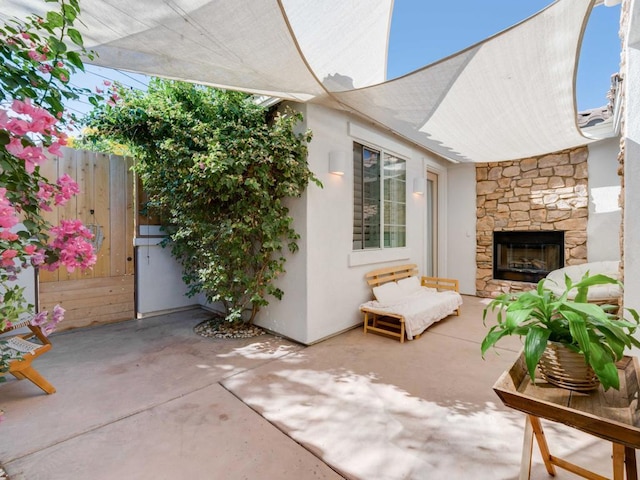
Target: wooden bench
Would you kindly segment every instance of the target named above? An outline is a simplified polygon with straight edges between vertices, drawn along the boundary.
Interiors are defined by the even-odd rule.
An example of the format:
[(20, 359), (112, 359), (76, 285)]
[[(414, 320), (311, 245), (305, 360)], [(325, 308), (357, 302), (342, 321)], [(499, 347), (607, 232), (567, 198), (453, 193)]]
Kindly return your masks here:
[(10, 362), (8, 371), (4, 372), (0, 372), (0, 375), (11, 374), (19, 380), (28, 379), (48, 394), (53, 394), (56, 390), (32, 365), (33, 360), (51, 349), (52, 345), (48, 338), (42, 331), (40, 327), (31, 325), (28, 320), (13, 325), (9, 328), (0, 331), (0, 335), (25, 327), (29, 328), (30, 332), (6, 337), (0, 337), (0, 341), (8, 342), (0, 346), (3, 350), (13, 356), (22, 356)]
[[(405, 315), (377, 309), (371, 306), (362, 305), (359, 310), (364, 314), (364, 333), (372, 332), (396, 338), (403, 344), (406, 337)], [(408, 264), (382, 268), (366, 273), (365, 278), (370, 288), (374, 288), (382, 285), (418, 275), (417, 264)], [(420, 281), (421, 286), (435, 289), (439, 291), (452, 291), (459, 292), (459, 281), (455, 279), (421, 276)], [(460, 315), (460, 307), (451, 312)], [(420, 334), (413, 336), (419, 338)]]

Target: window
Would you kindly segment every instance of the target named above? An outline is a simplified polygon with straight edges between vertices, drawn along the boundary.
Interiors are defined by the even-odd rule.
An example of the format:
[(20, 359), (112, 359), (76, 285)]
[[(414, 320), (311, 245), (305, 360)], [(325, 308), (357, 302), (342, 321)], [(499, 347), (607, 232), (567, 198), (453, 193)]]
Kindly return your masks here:
[(388, 153), (354, 142), (354, 197), (353, 250), (406, 247), (406, 161)]

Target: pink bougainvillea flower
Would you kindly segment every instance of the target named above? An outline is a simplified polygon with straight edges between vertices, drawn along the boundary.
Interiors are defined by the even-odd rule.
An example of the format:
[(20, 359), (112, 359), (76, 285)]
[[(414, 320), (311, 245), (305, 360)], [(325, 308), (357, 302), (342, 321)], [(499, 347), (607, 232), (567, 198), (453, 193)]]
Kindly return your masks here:
[(57, 184), (60, 192), (56, 194), (54, 203), (56, 205), (60, 205), (64, 206), (68, 201), (71, 197), (79, 193), (80, 189), (77, 183), (69, 175), (65, 173), (58, 179)]
[(29, 322), (33, 325), (36, 326), (40, 326), (44, 325), (48, 318), (48, 311), (44, 310), (35, 315), (33, 319)]
[(48, 336), (55, 330), (55, 326), (50, 323), (48, 323), (41, 327), (41, 329), (42, 333), (46, 336)]
[(46, 74), (50, 73), (53, 69), (53, 68), (50, 64), (42, 63), (38, 68), (39, 71), (45, 74)]
[(7, 130), (8, 130), (8, 123), (10, 119), (6, 110), (0, 110), (0, 128)]
[(48, 134), (53, 132), (53, 128), (57, 122), (57, 119), (47, 111), (42, 109), (34, 109), (31, 114), (32, 121), (30, 125), (30, 131), (35, 133)]
[(12, 232), (9, 230), (3, 230), (1, 231), (0, 232), (0, 240), (11, 241), (9, 242), (15, 241), (19, 239), (19, 237), (16, 233)]
[(18, 118), (11, 118), (6, 124), (6, 129), (11, 133), (15, 135), (21, 136), (25, 135), (30, 132), (31, 132), (31, 128), (30, 123), (25, 120)]
[(51, 232), (55, 237), (50, 247), (58, 252), (58, 264), (65, 266), (69, 272), (73, 272), (78, 267), (85, 269), (94, 265), (97, 259), (92, 245), (88, 240), (93, 239), (93, 234), (78, 220), (62, 220), (59, 226), (51, 228)]
[(36, 252), (37, 248), (37, 246), (33, 244), (26, 244), (23, 249), (26, 254), (28, 255), (32, 255)]
[(31, 50), (28, 52), (28, 56), (33, 60), (38, 62), (42, 62), (47, 60), (47, 56), (46, 55), (36, 51), (37, 50)]
[(36, 166), (46, 160), (46, 157), (43, 153), (41, 147), (29, 146), (24, 148), (22, 152), (15, 155), (19, 158), (23, 159), (25, 162), (25, 167), (26, 171), (30, 174), (34, 172)]
[(0, 190), (0, 227), (5, 228), (10, 228), (15, 225), (19, 222), (18, 216), (14, 206), (9, 199), (6, 198), (7, 189), (3, 187)]
[(37, 250), (31, 257), (31, 263), (33, 266), (37, 266), (42, 265), (45, 263), (46, 257), (44, 250)]
[(59, 324), (64, 318), (64, 314), (67, 311), (58, 304), (54, 306), (51, 322), (55, 325)]
[(61, 157), (63, 154), (60, 149), (61, 145), (60, 143), (56, 141), (51, 144), (47, 149), (48, 152), (55, 156)]
[(107, 80), (105, 80), (104, 79), (103, 84), (108, 87), (109, 86), (113, 83), (112, 82)]
[(39, 201), (39, 208), (46, 211), (53, 211), (49, 204), (54, 194), (54, 186), (42, 181), (39, 184), (39, 191), (35, 194)]
[(13, 249), (8, 249), (3, 251), (0, 255), (0, 264), (3, 268), (4, 267), (14, 266), (14, 259), (17, 255), (18, 254), (17, 250)]

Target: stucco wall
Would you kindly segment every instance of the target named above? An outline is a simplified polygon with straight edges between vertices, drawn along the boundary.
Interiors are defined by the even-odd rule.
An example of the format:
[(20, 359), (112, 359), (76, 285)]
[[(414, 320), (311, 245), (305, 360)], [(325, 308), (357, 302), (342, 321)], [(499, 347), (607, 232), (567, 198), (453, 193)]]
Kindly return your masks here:
[(448, 275), (459, 280), (461, 293), (475, 296), (476, 288), (476, 193), (475, 189), (476, 173), (475, 164), (460, 164), (449, 168), (448, 175), (447, 220), (448, 270)]
[(640, 202), (640, 129), (640, 81), (640, 13), (640, 2), (636, 0), (623, 1), (623, 53), (622, 70), (624, 103), (623, 120), (624, 153), (622, 166), (624, 174), (624, 233), (623, 240), (624, 262), (624, 282), (625, 286), (624, 307), (640, 309), (640, 217), (635, 210)]
[(620, 192), (620, 178), (617, 174), (619, 142), (619, 138), (611, 138), (589, 146), (588, 168), (589, 174), (589, 219), (587, 229), (587, 258), (589, 262), (620, 259), (620, 247), (621, 211), (618, 200)]
[[(426, 222), (425, 197), (412, 193), (413, 177), (424, 177), (427, 165), (443, 174), (442, 191), (446, 194), (446, 165), (443, 161), (345, 113), (310, 104), (296, 107), (302, 109), (306, 123), (313, 132), (313, 139), (309, 147), (309, 166), (323, 184), (323, 189), (311, 184), (303, 197), (290, 203), (296, 229), (302, 236), (299, 242), (300, 251), (288, 259), (286, 266), (287, 273), (277, 283), (286, 292), (282, 301), (275, 300), (258, 315), (257, 324), (305, 344), (310, 344), (360, 324), (363, 320), (358, 310), (359, 305), (370, 298), (370, 291), (364, 281), (365, 272), (384, 266), (405, 263), (416, 263), (421, 271), (425, 270), (425, 238)], [(386, 249), (352, 252), (352, 218), (353, 192), (352, 155), (353, 141), (358, 141), (393, 152), (407, 159), (407, 247), (402, 249)], [(349, 160), (344, 176), (336, 176), (328, 172), (329, 154), (332, 150), (345, 152)], [(446, 272), (446, 258), (440, 269), (441, 276)]]
[(182, 272), (180, 264), (172, 257), (168, 248), (163, 248), (158, 245), (158, 239), (138, 238), (136, 242), (136, 293), (138, 316), (143, 317), (154, 315), (191, 306), (196, 306), (200, 303), (197, 298), (188, 298), (185, 294), (187, 289), (182, 279)]

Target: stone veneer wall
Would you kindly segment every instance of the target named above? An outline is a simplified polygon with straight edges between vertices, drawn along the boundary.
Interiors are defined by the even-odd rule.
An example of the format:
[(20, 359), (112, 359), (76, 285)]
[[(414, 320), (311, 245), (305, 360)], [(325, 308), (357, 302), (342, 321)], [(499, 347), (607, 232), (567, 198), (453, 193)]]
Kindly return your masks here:
[(476, 273), (476, 292), (479, 297), (494, 297), (501, 293), (533, 288), (531, 283), (497, 280), (493, 280), (493, 231), (523, 231), (530, 230), (565, 231), (565, 265), (585, 263), (587, 259), (588, 181), (587, 146), (557, 153), (515, 161), (480, 163), (476, 167), (477, 220)]

